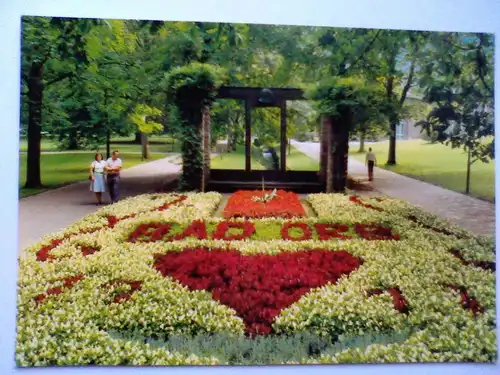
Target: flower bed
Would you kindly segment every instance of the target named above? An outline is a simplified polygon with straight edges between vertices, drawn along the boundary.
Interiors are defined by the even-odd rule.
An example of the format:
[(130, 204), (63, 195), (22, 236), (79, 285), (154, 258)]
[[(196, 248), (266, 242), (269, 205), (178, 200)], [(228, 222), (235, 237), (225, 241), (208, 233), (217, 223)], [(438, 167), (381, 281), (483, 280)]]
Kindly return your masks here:
[[(244, 363), (245, 359), (226, 352), (233, 341), (256, 352), (268, 340), (293, 340), (294, 355), (283, 344), (266, 347), (268, 363), (330, 363), (466, 361), (491, 362), (496, 359), (494, 246), (491, 240), (475, 236), (402, 202), (390, 199), (351, 198), (339, 195), (313, 194), (307, 200), (318, 216), (306, 218), (213, 218), (222, 197), (216, 193), (200, 194), (159, 194), (136, 197), (89, 215), (62, 232), (48, 236), (40, 243), (27, 249), (20, 263), (16, 360), (22, 366), (103, 364), (159, 365)], [(383, 337), (363, 346), (329, 348), (336, 339), (362, 336)], [(172, 336), (201, 341), (203, 350), (191, 354), (174, 342)], [(294, 341), (297, 334), (311, 337), (309, 341)], [(217, 344), (214, 339), (222, 335), (226, 344)]]
[(210, 219), (205, 221), (201, 220), (195, 220), (189, 223), (161, 222), (140, 223), (127, 237), (127, 241), (132, 243), (145, 242), (157, 242), (162, 241), (166, 242), (181, 241), (189, 239), (207, 240), (209, 239), (225, 241), (240, 241), (244, 240), (261, 241), (277, 240), (290, 241), (305, 241), (312, 240), (323, 241), (356, 239), (375, 240), (400, 240), (400, 235), (393, 232), (392, 228), (371, 224), (357, 224), (353, 225), (319, 222), (314, 218), (307, 221), (286, 221), (277, 219), (259, 220), (224, 220)]
[(296, 193), (278, 190), (275, 198), (267, 202), (254, 201), (255, 197), (261, 197), (265, 194), (270, 194), (270, 191), (238, 191), (231, 195), (224, 210), (223, 215), (226, 218), (236, 218), (240, 217), (253, 218), (276, 217), (288, 218), (299, 217), (305, 217), (306, 213), (300, 202), (299, 198)]

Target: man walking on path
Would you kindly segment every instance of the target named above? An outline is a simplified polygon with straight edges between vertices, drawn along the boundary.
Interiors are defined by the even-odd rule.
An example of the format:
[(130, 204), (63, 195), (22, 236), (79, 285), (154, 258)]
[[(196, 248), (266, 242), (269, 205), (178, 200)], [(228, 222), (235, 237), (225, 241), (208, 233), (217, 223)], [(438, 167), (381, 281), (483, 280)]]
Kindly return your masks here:
[(372, 148), (369, 148), (369, 152), (366, 155), (366, 164), (368, 167), (368, 171), (369, 181), (373, 181), (373, 171), (374, 167), (376, 164), (376, 159), (375, 155), (372, 151)]
[(118, 202), (119, 196), (120, 171), (122, 167), (122, 162), (120, 158), (118, 158), (120, 152), (116, 150), (112, 152), (112, 157), (108, 159), (106, 165), (108, 190), (110, 195), (111, 203), (115, 203)]

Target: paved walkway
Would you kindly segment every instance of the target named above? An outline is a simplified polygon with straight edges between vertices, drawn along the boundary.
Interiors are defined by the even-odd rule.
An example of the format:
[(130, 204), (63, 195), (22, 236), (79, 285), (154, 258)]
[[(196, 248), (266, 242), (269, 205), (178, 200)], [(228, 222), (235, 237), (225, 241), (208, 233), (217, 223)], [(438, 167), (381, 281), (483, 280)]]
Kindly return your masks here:
[[(21, 253), (23, 249), (37, 242), (45, 235), (62, 229), (83, 217), (97, 210), (94, 194), (89, 191), (89, 181), (84, 181), (21, 199), (19, 206), (19, 235), (18, 252)], [(181, 166), (172, 164), (170, 160), (175, 157), (170, 157), (139, 165), (123, 170), (120, 189), (120, 194), (122, 198), (145, 193), (157, 192), (164, 184), (173, 180), (181, 170)], [(105, 193), (104, 202), (109, 201), (109, 196)]]
[[(381, 193), (395, 198), (404, 200), (421, 207), (427, 211), (449, 220), (464, 228), (478, 234), (494, 236), (495, 232), (495, 204), (468, 196), (440, 187), (379, 168), (375, 168), (372, 185), (375, 190)], [(363, 163), (349, 156), (349, 175), (358, 180), (367, 180), (367, 169)], [(315, 159), (319, 159), (319, 143), (291, 141), (293, 145), (302, 152)]]

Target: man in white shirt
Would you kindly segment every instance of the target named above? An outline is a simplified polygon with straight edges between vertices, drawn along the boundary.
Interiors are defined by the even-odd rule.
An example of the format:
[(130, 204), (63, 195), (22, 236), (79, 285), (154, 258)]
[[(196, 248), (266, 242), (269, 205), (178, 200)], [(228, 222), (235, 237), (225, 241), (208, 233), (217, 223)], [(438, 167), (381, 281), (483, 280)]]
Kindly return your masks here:
[(376, 157), (374, 153), (372, 152), (372, 148), (369, 148), (369, 152), (366, 155), (366, 164), (368, 167), (368, 171), (369, 181), (373, 181), (373, 173), (374, 167), (376, 164)]
[(116, 203), (119, 199), (119, 189), (120, 175), (120, 171), (122, 167), (122, 162), (119, 157), (119, 151), (115, 150), (112, 154), (112, 157), (107, 160), (105, 169), (107, 173), (107, 182), (109, 194), (111, 199), (111, 203)]

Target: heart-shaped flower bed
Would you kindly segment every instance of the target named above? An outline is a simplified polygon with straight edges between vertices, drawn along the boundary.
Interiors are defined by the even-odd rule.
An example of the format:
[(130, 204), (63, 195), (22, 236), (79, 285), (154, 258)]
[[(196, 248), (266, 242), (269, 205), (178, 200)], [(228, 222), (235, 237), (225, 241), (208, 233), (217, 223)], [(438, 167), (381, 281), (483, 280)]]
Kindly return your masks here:
[(273, 332), (272, 323), (274, 319), (281, 311), (296, 302), (306, 293), (312, 289), (336, 282), (343, 275), (348, 275), (362, 264), (362, 260), (345, 251), (332, 251), (320, 249), (270, 255), (264, 254), (246, 256), (235, 250), (201, 249), (186, 249), (181, 252), (170, 252), (166, 254), (156, 254), (154, 266), (162, 275), (172, 277), (192, 290), (206, 290), (211, 292), (213, 298), (221, 303), (234, 309), (243, 320), (246, 326), (246, 333), (251, 336), (256, 335), (266, 335)]

